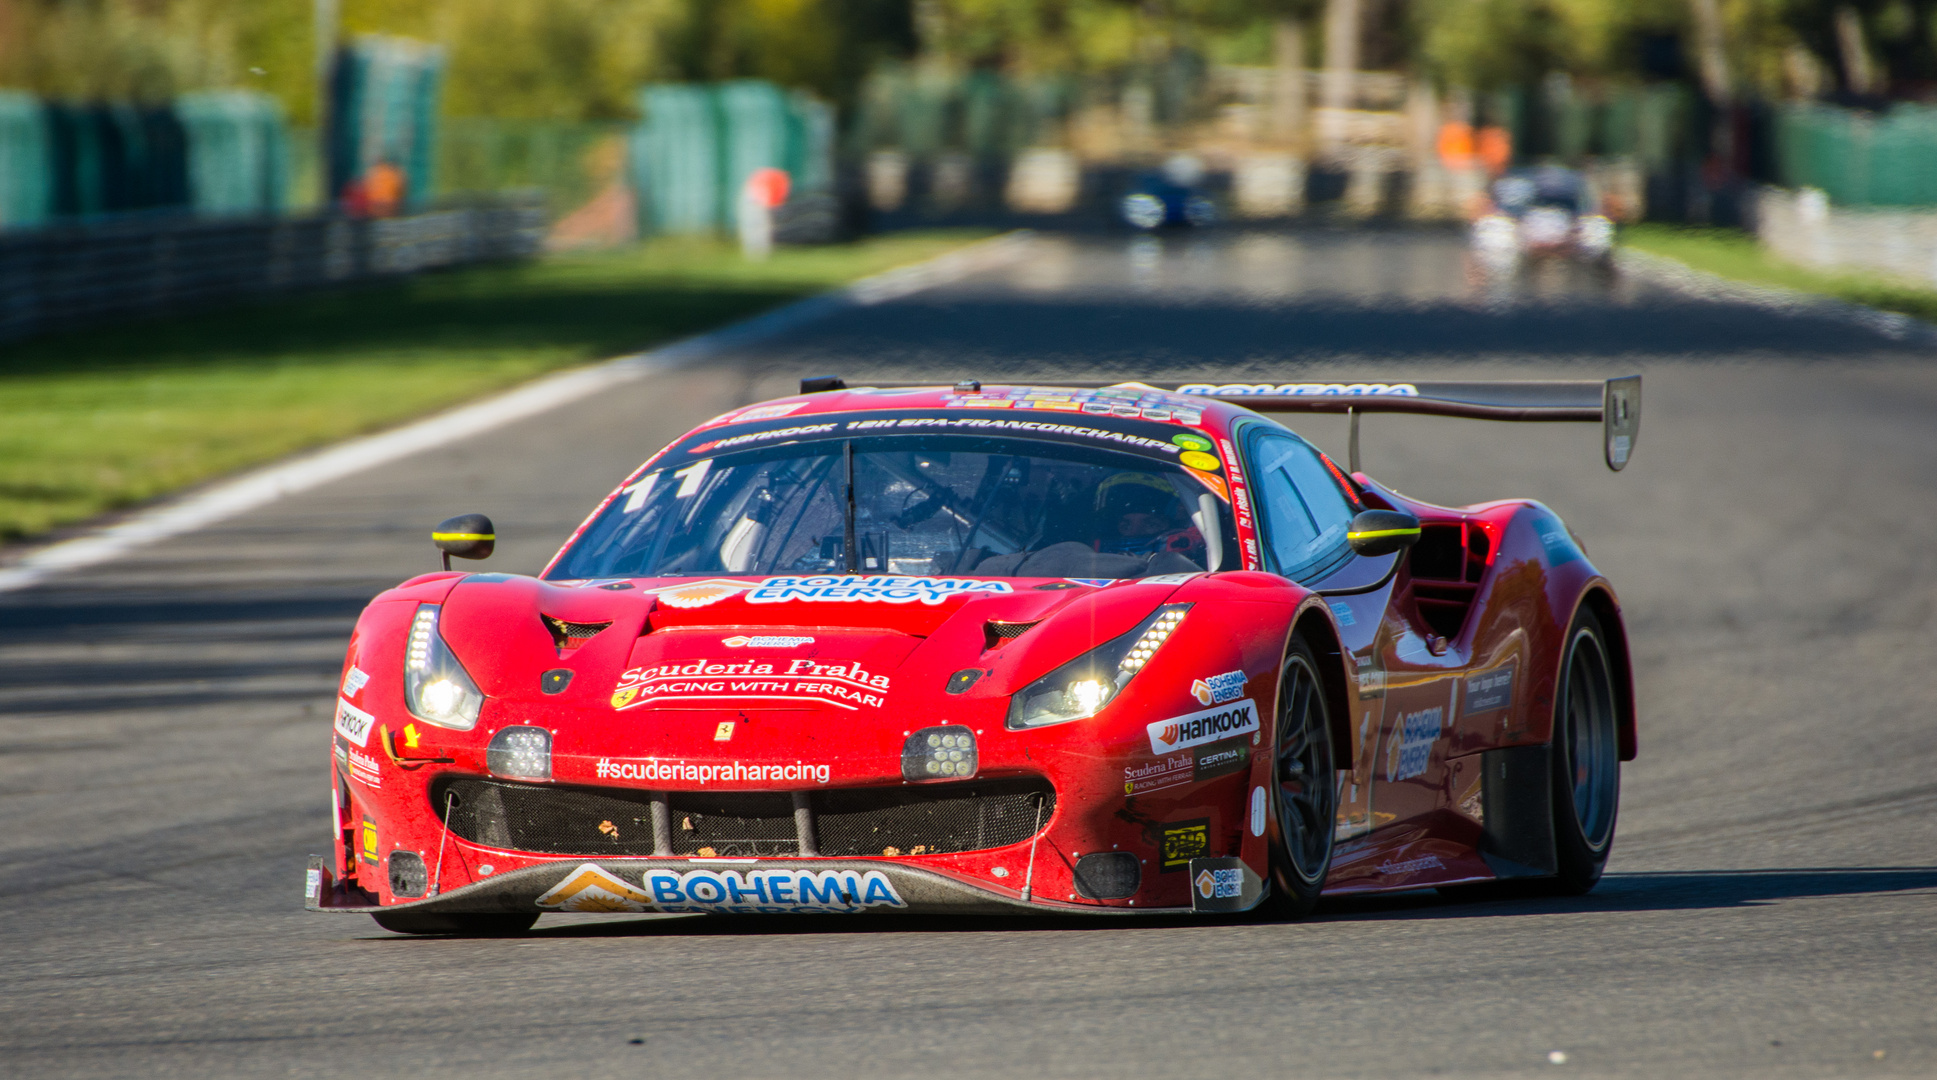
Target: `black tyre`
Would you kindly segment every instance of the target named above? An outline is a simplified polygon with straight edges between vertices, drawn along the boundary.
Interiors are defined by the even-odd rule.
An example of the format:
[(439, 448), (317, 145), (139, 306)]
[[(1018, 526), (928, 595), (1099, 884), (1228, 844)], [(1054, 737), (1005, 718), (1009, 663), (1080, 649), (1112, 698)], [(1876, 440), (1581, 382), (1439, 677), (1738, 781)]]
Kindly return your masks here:
[(1270, 788), (1271, 892), (1266, 911), (1279, 918), (1297, 918), (1308, 914), (1317, 903), (1329, 870), (1334, 847), (1337, 788), (1329, 713), (1315, 653), (1304, 639), (1295, 637), (1282, 668), (1273, 748), (1273, 783)]
[(538, 913), (442, 913), (411, 911), (384, 911), (371, 913), (379, 926), (392, 932), (419, 935), (444, 935), (474, 937), (513, 936), (529, 930), (539, 918)]
[(1559, 873), (1551, 882), (1552, 892), (1573, 896), (1589, 892), (1600, 879), (1611, 850), (1617, 816), (1620, 779), (1618, 713), (1610, 654), (1601, 624), (1591, 611), (1583, 607), (1569, 631), (1557, 694), (1552, 746), (1554, 827)]

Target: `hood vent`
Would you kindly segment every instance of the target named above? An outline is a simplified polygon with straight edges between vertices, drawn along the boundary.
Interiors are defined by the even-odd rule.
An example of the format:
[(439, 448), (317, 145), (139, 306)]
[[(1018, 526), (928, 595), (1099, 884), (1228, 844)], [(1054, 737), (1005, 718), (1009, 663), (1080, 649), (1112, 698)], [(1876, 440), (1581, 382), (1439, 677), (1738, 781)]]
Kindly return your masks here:
[(569, 622), (546, 615), (540, 615), (553, 639), (556, 647), (560, 649), (574, 649), (582, 646), (601, 631), (612, 625), (611, 621), (592, 623)]
[(1040, 620), (1029, 622), (1007, 622), (991, 620), (984, 623), (985, 650), (993, 649), (1003, 642), (1018, 637), (1037, 624)]

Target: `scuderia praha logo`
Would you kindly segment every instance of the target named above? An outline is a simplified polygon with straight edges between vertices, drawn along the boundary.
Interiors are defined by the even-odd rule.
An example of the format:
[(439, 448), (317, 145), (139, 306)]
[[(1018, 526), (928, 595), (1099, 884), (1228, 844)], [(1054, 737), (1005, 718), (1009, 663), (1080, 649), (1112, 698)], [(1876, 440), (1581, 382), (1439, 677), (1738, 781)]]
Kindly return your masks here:
[(1258, 712), (1253, 698), (1228, 705), (1152, 723), (1146, 726), (1152, 753), (1162, 754), (1259, 730)]

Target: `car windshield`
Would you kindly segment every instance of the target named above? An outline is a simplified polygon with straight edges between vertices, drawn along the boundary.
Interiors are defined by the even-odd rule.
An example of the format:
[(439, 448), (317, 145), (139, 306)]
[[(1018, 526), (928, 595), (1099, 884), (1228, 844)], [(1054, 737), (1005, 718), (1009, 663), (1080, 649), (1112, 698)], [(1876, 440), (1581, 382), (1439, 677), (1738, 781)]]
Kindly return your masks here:
[(922, 576), (1130, 578), (1222, 568), (1238, 549), (1228, 513), (1210, 486), (1223, 484), (1156, 457), (1042, 440), (928, 434), (816, 440), (664, 463), (628, 484), (561, 556), (547, 577), (554, 580), (654, 576), (862, 573)]

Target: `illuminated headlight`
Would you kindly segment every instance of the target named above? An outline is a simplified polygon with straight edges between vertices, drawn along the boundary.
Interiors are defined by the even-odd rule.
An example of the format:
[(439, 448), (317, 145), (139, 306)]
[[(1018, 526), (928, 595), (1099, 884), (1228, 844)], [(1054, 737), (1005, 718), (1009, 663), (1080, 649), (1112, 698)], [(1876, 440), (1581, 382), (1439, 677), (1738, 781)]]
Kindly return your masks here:
[(902, 764), (904, 779), (910, 781), (971, 778), (978, 768), (978, 755), (973, 732), (967, 726), (951, 725), (920, 729), (910, 734), (904, 745)]
[(413, 716), (428, 723), (458, 730), (470, 730), (477, 722), (484, 697), (437, 630), (441, 605), (419, 605), (412, 623), (405, 660), (405, 693), (407, 706)]
[(493, 774), (513, 778), (542, 780), (551, 778), (551, 733), (545, 729), (532, 726), (511, 726), (500, 730), (492, 739), (487, 749), (486, 765)]
[(1145, 666), (1180, 625), (1190, 604), (1174, 604), (1161, 607), (1135, 629), (1054, 670), (1013, 696), (1006, 726), (1012, 730), (1039, 727), (1090, 717), (1102, 709)]
[(1591, 215), (1582, 218), (1578, 224), (1577, 242), (1583, 250), (1596, 254), (1605, 252), (1613, 246), (1615, 231), (1613, 222), (1605, 216)]

